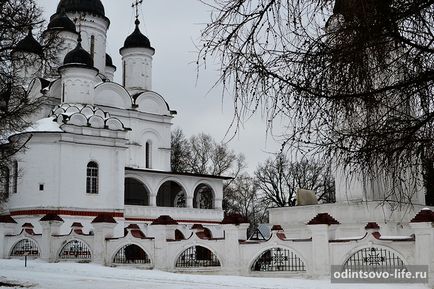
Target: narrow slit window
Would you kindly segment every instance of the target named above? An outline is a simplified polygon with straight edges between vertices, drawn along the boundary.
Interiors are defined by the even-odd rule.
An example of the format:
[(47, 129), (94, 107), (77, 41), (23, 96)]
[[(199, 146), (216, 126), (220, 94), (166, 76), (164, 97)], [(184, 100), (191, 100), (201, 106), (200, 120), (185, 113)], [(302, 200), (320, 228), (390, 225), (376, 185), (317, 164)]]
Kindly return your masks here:
[(87, 174), (86, 189), (86, 193), (91, 194), (98, 194), (98, 173), (99, 175), (98, 168), (98, 164), (95, 162), (89, 162), (87, 166)]
[(19, 170), (18, 161), (15, 160), (13, 164), (13, 169), (14, 173), (13, 180), (13, 192), (15, 195), (18, 191), (18, 187), (17, 189), (18, 183), (18, 176)]
[(90, 46), (91, 51), (91, 55), (92, 59), (95, 59), (95, 37), (93, 34), (91, 37), (91, 48)]
[(150, 142), (146, 142), (145, 147), (145, 167), (147, 168), (151, 168), (151, 146)]

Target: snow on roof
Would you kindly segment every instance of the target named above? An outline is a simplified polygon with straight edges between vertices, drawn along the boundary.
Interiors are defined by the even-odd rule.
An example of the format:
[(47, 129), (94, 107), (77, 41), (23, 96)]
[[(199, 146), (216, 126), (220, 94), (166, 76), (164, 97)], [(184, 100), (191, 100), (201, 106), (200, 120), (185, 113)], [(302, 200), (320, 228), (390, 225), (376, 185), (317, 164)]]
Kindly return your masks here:
[(49, 117), (36, 121), (34, 124), (23, 131), (24, 133), (33, 132), (62, 132), (64, 131), (60, 128), (58, 123), (54, 121), (54, 117)]

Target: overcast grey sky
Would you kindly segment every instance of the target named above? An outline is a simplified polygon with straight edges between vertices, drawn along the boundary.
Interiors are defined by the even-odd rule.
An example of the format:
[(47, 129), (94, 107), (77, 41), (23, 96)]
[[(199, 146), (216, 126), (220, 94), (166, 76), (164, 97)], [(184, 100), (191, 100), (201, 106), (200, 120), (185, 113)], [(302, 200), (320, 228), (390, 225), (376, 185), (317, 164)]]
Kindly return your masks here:
[[(177, 110), (178, 114), (173, 121), (175, 127), (181, 127), (188, 137), (201, 132), (209, 133), (218, 141), (224, 140), (225, 134), (231, 122), (233, 114), (232, 98), (229, 94), (222, 98), (220, 89), (210, 90), (218, 77), (217, 68), (208, 66), (206, 71), (201, 71), (197, 80), (195, 59), (197, 50), (195, 46), (199, 41), (200, 32), (210, 17), (210, 9), (196, 0), (144, 0), (141, 10), (141, 30), (150, 40), (152, 45), (156, 50), (153, 65), (153, 90), (161, 94), (169, 104), (172, 109)], [(250, 173), (254, 170), (258, 163), (269, 157), (268, 152), (275, 152), (280, 148), (271, 137), (267, 138), (264, 122), (259, 115), (247, 122), (236, 137), (228, 145), (236, 151), (243, 153), (247, 159)], [(107, 49), (118, 69), (115, 75), (115, 81), (120, 82), (121, 70), (119, 50), (123, 45), (125, 39), (134, 29), (134, 14), (130, 0), (102, 0), (105, 7), (106, 15), (110, 20), (111, 24), (108, 32)], [(37, 0), (44, 9), (47, 20), (55, 11), (59, 0)]]

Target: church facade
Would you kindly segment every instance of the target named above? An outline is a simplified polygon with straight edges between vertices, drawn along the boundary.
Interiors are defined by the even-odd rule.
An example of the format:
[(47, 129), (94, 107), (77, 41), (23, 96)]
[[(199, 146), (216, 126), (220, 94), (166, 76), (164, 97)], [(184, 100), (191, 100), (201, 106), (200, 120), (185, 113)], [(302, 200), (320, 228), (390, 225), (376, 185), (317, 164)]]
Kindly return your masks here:
[[(41, 107), (31, 118), (32, 126), (9, 137), (9, 141), (26, 142), (26, 149), (19, 153), (11, 166), (7, 185), (3, 189), (9, 197), (0, 214), (0, 258), (35, 257), (49, 262), (66, 261), (91, 262), (113, 266), (129, 265), (170, 271), (205, 272), (262, 276), (328, 276), (331, 265), (341, 265), (345, 268), (357, 269), (373, 256), (381, 256), (368, 266), (395, 265), (428, 265), (430, 276), (434, 276), (434, 212), (418, 203), (404, 214), (393, 211), (380, 211), (377, 200), (363, 199), (358, 187), (350, 187), (338, 184), (337, 203), (333, 204), (270, 209), (270, 228), (249, 238), (247, 234), (248, 223), (238, 216), (224, 216), (222, 208), (224, 177), (170, 172), (171, 120), (177, 115), (162, 96), (152, 90), (152, 62), (155, 51), (150, 41), (140, 30), (140, 22), (136, 19), (135, 30), (126, 39), (120, 53), (122, 60), (122, 84), (114, 83), (115, 66), (106, 51), (107, 33), (110, 24), (100, 0), (61, 0), (43, 36), (48, 37), (54, 33), (62, 40), (56, 55), (59, 66), (54, 78), (46, 78), (33, 66), (17, 71), (31, 98), (43, 100)], [(42, 48), (30, 33), (13, 52), (35, 61)]]

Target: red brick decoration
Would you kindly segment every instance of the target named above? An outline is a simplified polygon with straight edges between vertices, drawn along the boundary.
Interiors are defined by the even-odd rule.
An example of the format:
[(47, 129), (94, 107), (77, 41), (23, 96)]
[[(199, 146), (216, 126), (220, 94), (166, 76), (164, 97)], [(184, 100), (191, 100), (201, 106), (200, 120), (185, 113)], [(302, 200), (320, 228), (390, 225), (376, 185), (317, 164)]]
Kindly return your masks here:
[(111, 215), (107, 214), (100, 214), (90, 223), (112, 223), (116, 224), (117, 223), (115, 219)]
[(135, 230), (140, 230), (139, 226), (136, 224), (129, 224), (126, 228), (126, 229)]
[(273, 228), (272, 226), (271, 231), (283, 231), (283, 227), (282, 229), (281, 225), (273, 225)]
[(434, 222), (434, 212), (433, 212), (429, 209), (422, 209), (411, 221), (411, 223), (424, 222)]
[(91, 217), (95, 217), (99, 215), (100, 214), (106, 214), (110, 215), (115, 218), (120, 218), (124, 216), (123, 212), (107, 212), (87, 211), (83, 211), (61, 210), (56, 210), (40, 209), (37, 209), (33, 210), (25, 210), (13, 211), (11, 212), (11, 216), (20, 216), (41, 215), (54, 214), (61, 215), (74, 216)]
[(161, 215), (150, 224), (153, 225), (178, 225), (178, 222), (174, 220), (174, 219), (167, 215)]
[(63, 219), (56, 214), (52, 213), (48, 213), (50, 214), (47, 214), (39, 220), (42, 222), (49, 221), (53, 221), (64, 222)]
[(71, 226), (73, 228), (83, 228), (83, 225), (82, 224), (78, 222), (74, 222)]
[(195, 224), (190, 228), (193, 230), (202, 230), (202, 231), (206, 229), (202, 226), (204, 225), (199, 224)]
[(329, 225), (340, 224), (339, 222), (330, 215), (327, 213), (320, 213), (307, 223), (307, 225), (317, 225), (322, 224)]
[(371, 229), (374, 230), (379, 230), (380, 228), (380, 226), (375, 222), (370, 222), (365, 226), (365, 230)]
[(24, 223), (22, 226), (22, 228), (34, 228), (34, 226), (30, 223)]
[(237, 213), (233, 213), (231, 214), (225, 214), (225, 216), (221, 223), (222, 224), (233, 224), (238, 225), (242, 223), (249, 223), (246, 217), (244, 217), (241, 215)]
[(5, 223), (16, 224), (17, 222), (9, 215), (1, 215), (0, 218), (0, 223)]

